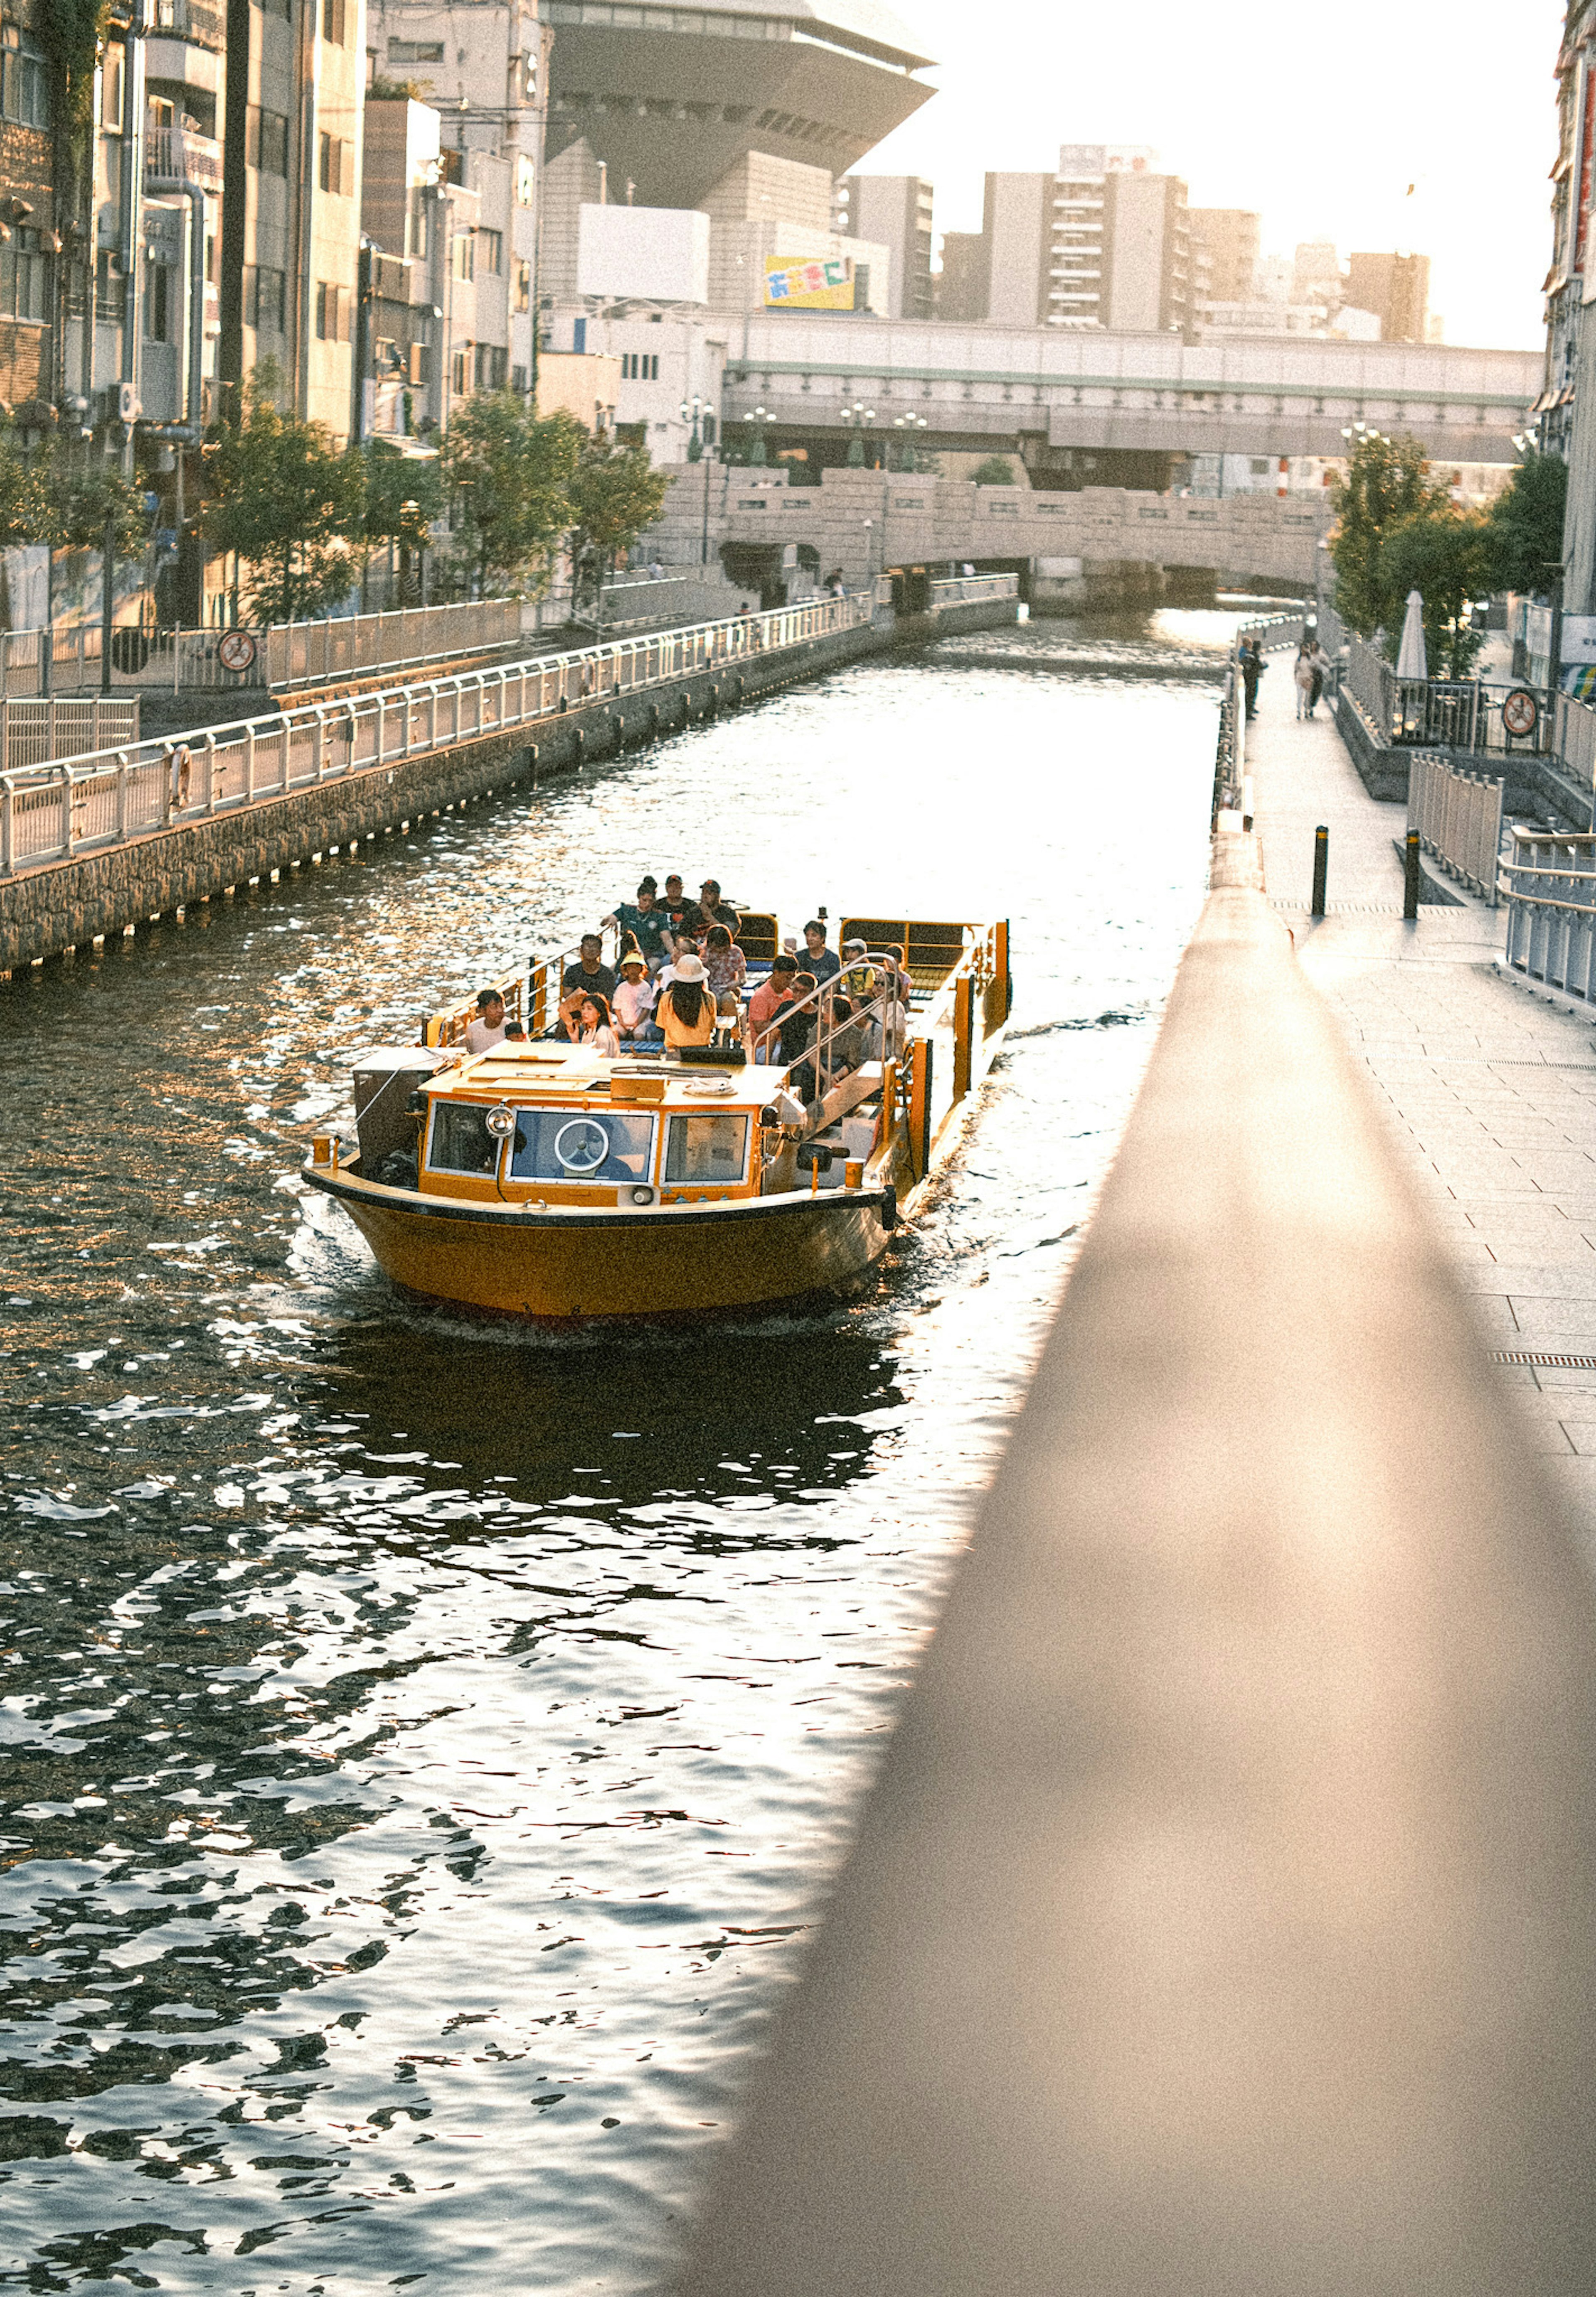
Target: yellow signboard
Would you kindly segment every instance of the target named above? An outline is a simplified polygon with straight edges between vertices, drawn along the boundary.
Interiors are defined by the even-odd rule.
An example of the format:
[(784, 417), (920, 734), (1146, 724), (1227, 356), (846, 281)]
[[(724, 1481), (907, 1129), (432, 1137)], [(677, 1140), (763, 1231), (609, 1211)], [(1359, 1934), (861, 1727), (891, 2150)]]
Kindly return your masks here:
[(855, 308), (855, 284), (852, 258), (835, 256), (795, 261), (767, 263), (764, 301), (766, 308), (825, 309), (851, 310)]

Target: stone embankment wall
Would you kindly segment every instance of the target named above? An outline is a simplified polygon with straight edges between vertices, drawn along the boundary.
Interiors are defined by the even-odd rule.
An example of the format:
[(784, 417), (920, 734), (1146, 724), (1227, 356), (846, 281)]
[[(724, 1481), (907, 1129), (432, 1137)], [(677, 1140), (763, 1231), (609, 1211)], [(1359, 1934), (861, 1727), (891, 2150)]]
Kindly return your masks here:
[(15, 969), (108, 935), (124, 934), (169, 913), (505, 787), (619, 753), (850, 661), (927, 638), (1013, 622), (1013, 600), (954, 605), (895, 626), (887, 620), (621, 697), (540, 723), (531, 743), (522, 732), (344, 778), (21, 876), (0, 888), (0, 972)]

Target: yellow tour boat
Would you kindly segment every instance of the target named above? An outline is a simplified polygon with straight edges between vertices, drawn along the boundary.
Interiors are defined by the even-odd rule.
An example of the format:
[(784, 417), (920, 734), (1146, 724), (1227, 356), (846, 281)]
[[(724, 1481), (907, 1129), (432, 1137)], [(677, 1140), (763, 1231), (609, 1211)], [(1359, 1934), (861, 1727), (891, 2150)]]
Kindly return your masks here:
[[(712, 1044), (679, 1056), (645, 1046), (617, 1058), (539, 1033), (554, 1017), (567, 951), (499, 984), (508, 1016), (532, 1033), (473, 1055), (464, 1045), (475, 1005), (429, 1017), (420, 1044), (374, 1048), (354, 1065), (358, 1151), (347, 1156), (335, 1135), (317, 1135), (303, 1178), (345, 1207), (391, 1280), (427, 1298), (540, 1321), (687, 1316), (761, 1306), (847, 1287), (873, 1264), (944, 1153), (1002, 1039), (1011, 1003), (1007, 925), (846, 918), (838, 939), (865, 941), (843, 977), (813, 992), (810, 1045), (792, 1062), (728, 1019)], [(745, 916), (738, 938), (753, 967), (780, 947), (775, 917)], [(834, 1015), (844, 983), (854, 1008), (845, 1021)], [(909, 998), (888, 950), (903, 950)]]

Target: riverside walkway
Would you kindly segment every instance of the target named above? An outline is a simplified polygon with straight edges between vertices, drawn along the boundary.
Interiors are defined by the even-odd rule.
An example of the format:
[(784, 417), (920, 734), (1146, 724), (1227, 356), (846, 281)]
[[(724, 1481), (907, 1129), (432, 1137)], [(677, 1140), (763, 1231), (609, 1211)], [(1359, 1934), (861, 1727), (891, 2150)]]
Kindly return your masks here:
[[(1585, 1524), (1596, 1530), (1596, 1030), (1501, 975), (1493, 961), (1503, 943), (1503, 912), (1460, 893), (1456, 906), (1423, 904), (1416, 924), (1403, 920), (1403, 871), (1395, 846), (1406, 826), (1402, 808), (1369, 798), (1329, 714), (1298, 723), (1287, 660), (1278, 656), (1263, 682), (1248, 746), (1268, 895), (1292, 929), (1304, 968), (1331, 1005), (1353, 1053), (1369, 1066), (1401, 1151), (1450, 1239), (1459, 1277), (1474, 1298), (1491, 1354), (1524, 1359), (1499, 1364), (1500, 1377), (1520, 1389), (1537, 1448), (1551, 1457)], [(1329, 827), (1329, 915), (1310, 917), (1314, 828)]]

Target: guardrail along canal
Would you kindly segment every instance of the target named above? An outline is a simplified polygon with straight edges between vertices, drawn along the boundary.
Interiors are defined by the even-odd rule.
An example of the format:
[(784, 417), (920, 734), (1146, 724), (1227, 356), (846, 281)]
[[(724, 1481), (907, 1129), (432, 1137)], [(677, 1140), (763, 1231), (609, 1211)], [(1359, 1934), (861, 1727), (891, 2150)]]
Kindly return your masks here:
[[(863, 1780), (1018, 1395), (1135, 1084), (1205, 882), (1215, 696), (1187, 678), (1159, 683), (1140, 656), (1228, 627), (1170, 617), (1132, 647), (1137, 676), (1057, 674), (1062, 623), (953, 640), (962, 661), (871, 662), (608, 765), (473, 811), (0, 989), (6, 1234), (5, 1873), (0, 1884), (7, 1988), (0, 2121), (12, 2273), (42, 2291), (116, 2278), (165, 2291), (645, 2289), (658, 2281), (766, 2013), (792, 1972)], [(350, 1058), (608, 909), (646, 869), (712, 875), (796, 932), (815, 907), (1012, 920), (1017, 1001), (1008, 1048), (939, 1195), (866, 1296), (831, 1312), (683, 1331), (550, 1338), (417, 1308), (390, 1290), (334, 1209), (298, 1191), (307, 1133), (345, 1107)]]

